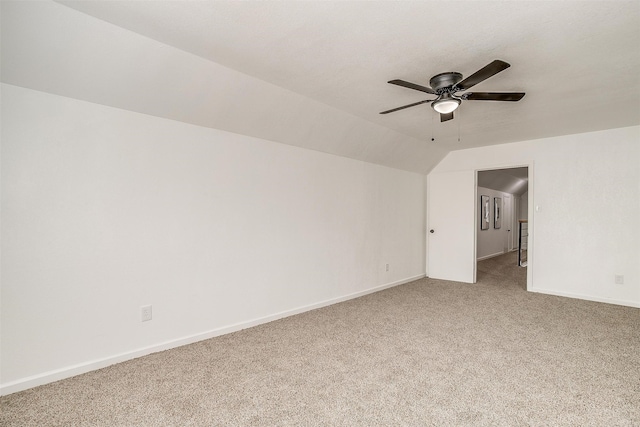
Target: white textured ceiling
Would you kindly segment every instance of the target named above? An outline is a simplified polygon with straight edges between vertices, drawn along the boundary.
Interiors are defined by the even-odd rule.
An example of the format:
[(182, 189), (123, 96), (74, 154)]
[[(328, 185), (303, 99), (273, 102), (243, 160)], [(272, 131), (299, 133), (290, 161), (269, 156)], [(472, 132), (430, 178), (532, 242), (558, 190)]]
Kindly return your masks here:
[[(162, 54), (157, 47), (104, 26), (82, 21), (44, 3), (8, 7), (3, 0), (2, 79), (8, 83), (293, 144), (315, 149), (409, 170), (427, 173), (446, 151), (640, 124), (640, 2), (613, 1), (395, 2), (335, 1), (58, 1), (60, 8), (104, 21), (290, 91), (278, 93), (253, 81), (231, 76), (225, 79), (238, 87), (213, 90), (205, 74), (218, 81), (229, 73), (168, 51)], [(442, 123), (428, 104), (384, 115), (380, 111), (431, 98), (426, 94), (385, 83), (394, 78), (427, 85), (431, 75), (455, 70), (467, 76), (495, 59), (507, 61), (512, 67), (473, 87), (477, 91), (524, 91), (527, 95), (519, 102), (465, 101), (452, 121)], [(286, 131), (268, 123), (293, 113), (301, 120), (319, 116), (319, 122)], [(164, 75), (157, 72), (161, 54), (182, 63), (165, 64)], [(282, 106), (269, 118), (263, 113), (291, 100), (294, 105)], [(198, 68), (191, 86), (184, 71)], [(142, 91), (146, 78), (158, 93)], [(169, 95), (178, 100), (180, 90), (185, 102), (165, 103)], [(274, 100), (257, 99), (256, 94), (277, 94)], [(289, 96), (290, 92), (318, 102), (311, 103)], [(335, 123), (335, 132), (330, 134), (327, 123)], [(203, 82), (200, 91), (192, 85), (199, 81)], [(174, 88), (169, 82), (172, 75), (176, 76)], [(315, 109), (303, 114), (307, 104)], [(296, 117), (287, 120), (293, 125)]]
[[(263, 1), (259, 2), (217, 1), (202, 2), (110, 1), (62, 2), (86, 13), (306, 96), (421, 140), (433, 138), (449, 150), (640, 124), (640, 2), (603, 1), (395, 2), (329, 1), (311, 2)], [(387, 115), (379, 115), (379, 111), (430, 98), (419, 92), (387, 84), (388, 79), (403, 79), (427, 86), (430, 76), (447, 71), (457, 71), (467, 76), (495, 59), (501, 59), (512, 64), (511, 68), (474, 87), (478, 91), (523, 91), (528, 94), (519, 103), (471, 101), (465, 102), (455, 120), (441, 124), (431, 106), (423, 105)]]

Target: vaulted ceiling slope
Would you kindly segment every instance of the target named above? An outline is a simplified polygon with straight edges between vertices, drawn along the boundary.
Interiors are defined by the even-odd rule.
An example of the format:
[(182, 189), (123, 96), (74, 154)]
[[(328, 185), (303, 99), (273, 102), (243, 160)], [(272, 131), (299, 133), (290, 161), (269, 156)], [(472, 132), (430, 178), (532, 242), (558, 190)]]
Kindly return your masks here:
[[(640, 124), (640, 3), (636, 1), (508, 2), (355, 2), (351, 1), (271, 2), (64, 1), (2, 6), (2, 81), (124, 108), (424, 173), (428, 172), (448, 151), (466, 148), (635, 125)], [(479, 91), (527, 92), (520, 102), (465, 101), (452, 121), (441, 123), (428, 104), (381, 116), (380, 111), (430, 98), (419, 92), (385, 83), (390, 79), (401, 79), (427, 86), (430, 76), (452, 70), (467, 76), (496, 58), (511, 63), (511, 67), (474, 87)]]

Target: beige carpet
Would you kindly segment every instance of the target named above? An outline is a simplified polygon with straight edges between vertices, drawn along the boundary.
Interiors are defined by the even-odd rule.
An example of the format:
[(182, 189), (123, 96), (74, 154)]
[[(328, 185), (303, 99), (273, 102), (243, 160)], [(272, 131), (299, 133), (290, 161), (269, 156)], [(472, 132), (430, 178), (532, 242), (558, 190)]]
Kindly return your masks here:
[(235, 333), (149, 356), (1, 398), (1, 426), (286, 426), (401, 426), (640, 426), (640, 310), (630, 308), (525, 292), (525, 269), (517, 267), (516, 253), (480, 262), (477, 285), (425, 279), (350, 301)]

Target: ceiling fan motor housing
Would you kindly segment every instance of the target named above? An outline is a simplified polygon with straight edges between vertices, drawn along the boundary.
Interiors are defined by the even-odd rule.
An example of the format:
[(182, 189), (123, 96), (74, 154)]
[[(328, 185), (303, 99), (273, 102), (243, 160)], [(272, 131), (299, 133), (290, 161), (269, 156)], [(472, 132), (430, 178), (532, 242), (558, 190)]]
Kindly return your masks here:
[(444, 89), (450, 88), (462, 80), (462, 74), (455, 72), (447, 72), (445, 73), (437, 74), (431, 78), (429, 82), (431, 87), (439, 94), (445, 92), (450, 92)]

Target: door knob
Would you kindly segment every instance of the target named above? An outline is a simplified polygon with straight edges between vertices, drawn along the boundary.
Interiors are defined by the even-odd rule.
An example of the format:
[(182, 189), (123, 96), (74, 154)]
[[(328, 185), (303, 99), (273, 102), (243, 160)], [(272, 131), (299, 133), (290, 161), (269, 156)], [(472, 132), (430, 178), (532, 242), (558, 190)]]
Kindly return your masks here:
[(430, 229), (430, 233), (434, 234), (433, 233), (435, 232), (434, 229)]

